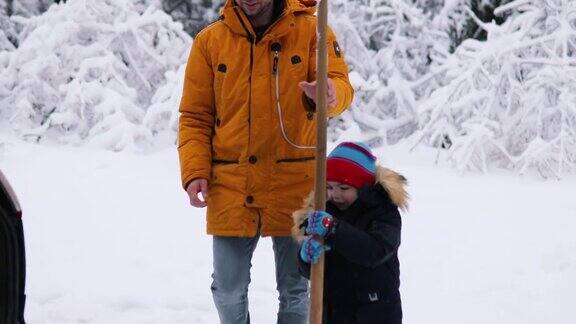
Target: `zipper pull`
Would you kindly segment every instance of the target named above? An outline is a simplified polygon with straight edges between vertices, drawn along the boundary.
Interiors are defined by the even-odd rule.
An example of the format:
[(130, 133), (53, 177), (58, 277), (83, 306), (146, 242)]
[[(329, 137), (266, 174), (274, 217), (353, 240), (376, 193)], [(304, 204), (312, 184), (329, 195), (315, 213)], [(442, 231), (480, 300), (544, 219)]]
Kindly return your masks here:
[(274, 54), (273, 64), (272, 71), (273, 75), (275, 75), (278, 73), (278, 69), (279, 53), (281, 50), (281, 45), (277, 42), (275, 42), (271, 44), (271, 50)]

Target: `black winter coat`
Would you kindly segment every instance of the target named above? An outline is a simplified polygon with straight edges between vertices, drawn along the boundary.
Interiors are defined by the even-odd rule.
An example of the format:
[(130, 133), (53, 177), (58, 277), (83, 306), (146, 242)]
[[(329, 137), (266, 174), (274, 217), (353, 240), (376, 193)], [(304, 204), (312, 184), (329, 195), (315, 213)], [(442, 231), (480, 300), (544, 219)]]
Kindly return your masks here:
[[(326, 239), (326, 244), (332, 248), (325, 255), (324, 324), (400, 324), (402, 320), (402, 310), (399, 290), (400, 280), (399, 262), (397, 252), (400, 244), (401, 218), (397, 206), (381, 183), (359, 190), (358, 198), (347, 210), (341, 211), (328, 201), (326, 211), (337, 219), (336, 229)], [(300, 259), (300, 272), (309, 279), (310, 265)]]

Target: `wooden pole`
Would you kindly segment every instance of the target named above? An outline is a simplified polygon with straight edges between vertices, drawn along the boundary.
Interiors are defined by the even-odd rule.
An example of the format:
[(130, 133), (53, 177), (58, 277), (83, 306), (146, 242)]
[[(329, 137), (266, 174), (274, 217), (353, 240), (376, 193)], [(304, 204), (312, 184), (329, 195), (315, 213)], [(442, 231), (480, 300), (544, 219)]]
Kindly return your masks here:
[[(325, 210), (326, 204), (326, 162), (327, 122), (327, 14), (328, 10), (327, 5), (327, 0), (321, 0), (318, 5), (317, 22), (317, 73), (316, 77), (317, 83), (316, 113), (317, 121), (316, 148), (315, 205), (315, 210)], [(322, 324), (323, 299), (324, 283), (324, 254), (322, 254), (318, 262), (311, 267), (311, 301), (309, 319), (309, 324)], [(318, 237), (317, 239), (323, 244), (323, 239)]]

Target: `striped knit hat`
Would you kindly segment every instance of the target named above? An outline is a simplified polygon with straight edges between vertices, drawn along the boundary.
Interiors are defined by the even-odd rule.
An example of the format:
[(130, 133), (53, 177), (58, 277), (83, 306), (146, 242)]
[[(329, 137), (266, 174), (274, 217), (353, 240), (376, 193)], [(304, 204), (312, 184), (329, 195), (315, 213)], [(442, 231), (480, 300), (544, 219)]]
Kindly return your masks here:
[(376, 158), (366, 144), (358, 142), (342, 142), (328, 155), (327, 162), (327, 181), (334, 181), (350, 185), (358, 189), (364, 186), (370, 185), (374, 185), (375, 181), (376, 167)]

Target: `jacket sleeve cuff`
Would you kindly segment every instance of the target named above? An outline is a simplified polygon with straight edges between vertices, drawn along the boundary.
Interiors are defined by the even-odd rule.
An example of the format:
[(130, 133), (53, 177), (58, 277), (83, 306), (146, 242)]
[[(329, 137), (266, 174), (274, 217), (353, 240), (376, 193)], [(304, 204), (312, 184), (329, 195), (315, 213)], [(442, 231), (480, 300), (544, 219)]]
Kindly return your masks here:
[(302, 99), (303, 105), (306, 111), (309, 112), (315, 112), (316, 110), (316, 103), (304, 93), (302, 93)]
[(337, 78), (332, 78), (335, 88), (337, 99), (337, 103), (336, 107), (332, 107), (328, 109), (328, 117), (335, 117), (339, 115), (349, 108), (352, 102), (353, 98), (354, 91), (352, 87), (347, 83)]
[(337, 233), (340, 222), (336, 217), (335, 219), (334, 217), (333, 222), (328, 232), (325, 237), (325, 243), (330, 246), (332, 246), (331, 242), (334, 235)]
[(182, 180), (182, 185), (184, 190), (186, 191), (188, 186), (193, 180), (198, 179), (206, 179), (208, 182), (210, 178), (203, 174), (195, 173), (191, 175), (190, 175)]

